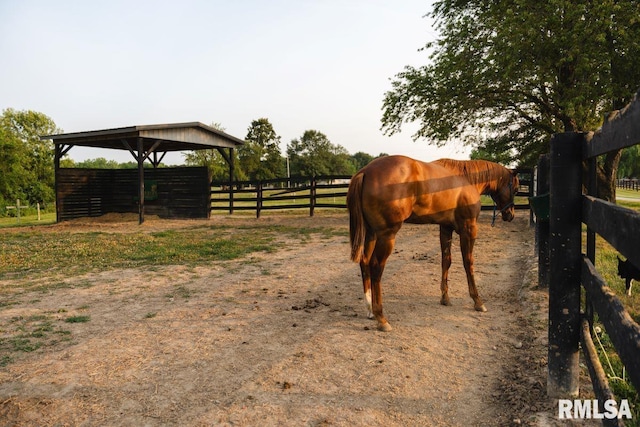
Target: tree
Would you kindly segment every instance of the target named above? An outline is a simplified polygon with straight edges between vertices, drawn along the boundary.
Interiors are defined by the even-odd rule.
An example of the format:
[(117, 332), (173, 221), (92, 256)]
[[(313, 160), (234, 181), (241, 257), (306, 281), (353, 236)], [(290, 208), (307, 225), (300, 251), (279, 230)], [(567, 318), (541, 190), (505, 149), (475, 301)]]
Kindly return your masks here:
[(352, 162), (356, 170), (357, 171), (361, 169), (373, 160), (375, 158), (371, 155), (363, 152), (358, 152), (351, 156), (351, 158)]
[(640, 178), (640, 145), (635, 145), (622, 150), (618, 172), (618, 178)]
[[(79, 168), (102, 169), (116, 169), (123, 168), (120, 163), (114, 160), (108, 160), (102, 157), (92, 159), (88, 159), (74, 164), (74, 167)], [(139, 166), (135, 163), (135, 169)]]
[(5, 110), (0, 117), (0, 169), (2, 173), (0, 179), (0, 197), (6, 201), (12, 201), (19, 198), (31, 204), (52, 202), (55, 198), (54, 189), (55, 182), (53, 158), (53, 143), (49, 140), (41, 140), (39, 136), (55, 134), (61, 132), (52, 119), (42, 113), (28, 110), (18, 111), (10, 108)]
[[(476, 148), (476, 153), (526, 166), (534, 166), (539, 155), (548, 152), (550, 136), (556, 132), (596, 130), (601, 124), (603, 115), (628, 103), (640, 83), (640, 67), (636, 66), (640, 56), (640, 3), (631, 0), (605, 2), (552, 0), (545, 2), (533, 0), (506, 1), (478, 0), (441, 0), (434, 3), (432, 15), (436, 20), (440, 35), (437, 41), (425, 45), (430, 52), (431, 64), (418, 68), (408, 66), (392, 81), (392, 90), (386, 93), (383, 105), (382, 129), (388, 134), (398, 132), (404, 122), (417, 122), (421, 125), (413, 138), (424, 138), (439, 146), (458, 139)], [(611, 199), (616, 189), (613, 185), (619, 154), (613, 152), (599, 162), (599, 182), (603, 197)]]
[(3, 127), (0, 127), (0, 170), (3, 170), (0, 174), (0, 207), (4, 207), (9, 201), (13, 201), (24, 196), (20, 189), (20, 177), (24, 175), (23, 170), (23, 165), (20, 160), (21, 156), (21, 149), (19, 141), (16, 136)]
[(348, 152), (344, 147), (332, 144), (324, 133), (314, 130), (306, 130), (300, 139), (293, 139), (286, 149), (290, 164), (291, 175), (312, 176), (334, 174), (351, 174), (355, 173), (355, 167), (350, 161)]
[(284, 176), (285, 161), (281, 154), (279, 146), (281, 138), (277, 135), (268, 119), (264, 118), (252, 121), (245, 139), (246, 143), (238, 148), (238, 152), (239, 164), (244, 173), (252, 180), (263, 179), (269, 179)]

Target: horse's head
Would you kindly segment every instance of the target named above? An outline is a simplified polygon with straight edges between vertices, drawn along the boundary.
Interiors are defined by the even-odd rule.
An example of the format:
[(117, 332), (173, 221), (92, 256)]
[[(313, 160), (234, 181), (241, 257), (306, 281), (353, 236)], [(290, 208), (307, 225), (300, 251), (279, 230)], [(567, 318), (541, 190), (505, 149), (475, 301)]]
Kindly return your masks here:
[[(500, 186), (491, 196), (500, 212), (502, 216), (503, 221), (512, 221), (515, 216), (515, 210), (514, 199), (519, 187), (519, 181), (517, 175), (510, 172), (508, 179), (505, 179), (500, 182)], [(495, 214), (494, 219), (495, 221)]]

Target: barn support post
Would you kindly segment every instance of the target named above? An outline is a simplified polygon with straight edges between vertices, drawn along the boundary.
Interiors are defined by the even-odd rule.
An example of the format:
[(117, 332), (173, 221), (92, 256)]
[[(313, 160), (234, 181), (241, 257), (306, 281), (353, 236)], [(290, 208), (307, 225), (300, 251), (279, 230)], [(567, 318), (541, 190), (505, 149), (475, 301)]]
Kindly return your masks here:
[(548, 346), (548, 367), (547, 394), (551, 398), (577, 397), (579, 389), (580, 294), (581, 254), (581, 200), (582, 194), (581, 167), (583, 135), (578, 133), (555, 134), (551, 140), (550, 173), (550, 223), (549, 248), (550, 258)]
[(143, 152), (143, 142), (142, 138), (137, 138), (137, 156), (136, 156), (138, 164), (138, 196), (139, 204), (138, 208), (139, 212), (139, 224), (142, 224), (144, 221), (144, 162), (145, 158)]
[(54, 190), (55, 194), (56, 214), (56, 222), (60, 222), (61, 214), (61, 199), (59, 195), (59, 188), (58, 181), (59, 183), (60, 159), (61, 161), (63, 147), (59, 144), (54, 144)]
[[(549, 220), (536, 218), (536, 231), (535, 235), (538, 252), (538, 286), (542, 288), (548, 288), (549, 284), (549, 269), (550, 265), (549, 254)], [(538, 162), (537, 169), (536, 195), (539, 196), (549, 193), (549, 154), (541, 155)]]
[(234, 180), (235, 170), (234, 149), (229, 147), (229, 214), (233, 214), (234, 208)]
[(56, 222), (60, 222), (62, 211), (62, 201), (59, 195), (59, 185), (60, 165), (60, 161), (63, 156), (67, 154), (72, 147), (72, 145), (54, 144), (54, 186), (56, 209)]

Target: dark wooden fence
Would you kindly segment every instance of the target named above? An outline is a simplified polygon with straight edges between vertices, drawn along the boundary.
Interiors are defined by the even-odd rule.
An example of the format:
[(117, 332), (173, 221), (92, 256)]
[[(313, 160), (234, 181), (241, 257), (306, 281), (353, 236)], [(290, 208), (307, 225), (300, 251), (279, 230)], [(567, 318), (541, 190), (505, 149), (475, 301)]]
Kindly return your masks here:
[[(121, 213), (138, 212), (138, 169), (98, 169), (62, 168), (57, 171), (56, 185), (58, 221), (82, 217), (93, 217), (111, 213)], [(179, 168), (145, 168), (145, 213), (157, 216), (164, 218), (209, 218), (209, 175), (206, 167), (181, 167)]]
[(327, 175), (325, 176), (278, 178), (269, 180), (247, 181), (237, 181), (230, 185), (228, 181), (215, 181), (211, 183), (211, 211), (218, 211), (223, 210), (232, 213), (237, 210), (255, 210), (259, 218), (263, 210), (308, 209), (311, 217), (314, 215), (315, 208), (346, 208), (346, 195), (351, 175)]
[[(325, 175), (327, 176), (281, 178), (258, 181), (236, 181), (231, 187), (228, 181), (212, 181), (211, 186), (211, 211), (227, 211), (232, 214), (235, 210), (255, 210), (258, 218), (263, 210), (309, 209), (310, 216), (314, 215), (315, 208), (331, 208), (346, 209), (346, 197), (351, 175)], [(520, 186), (518, 196), (533, 196), (533, 169), (521, 168), (514, 171), (519, 174)], [(529, 209), (529, 202), (525, 198), (523, 203), (516, 203), (516, 209)], [(495, 205), (485, 204), (481, 210), (493, 210)]]
[[(579, 351), (581, 341), (589, 370), (600, 405), (612, 396), (598, 360), (594, 355), (589, 326), (593, 309), (597, 313), (628, 372), (632, 384), (640, 391), (640, 327), (631, 318), (620, 301), (608, 287), (594, 266), (596, 232), (635, 265), (640, 265), (640, 215), (636, 212), (596, 198), (595, 176), (597, 156), (640, 143), (640, 91), (632, 103), (612, 117), (595, 133), (567, 133), (555, 135), (551, 140), (550, 173), (549, 257), (550, 261), (549, 282), (549, 342), (547, 391), (550, 397), (565, 397), (578, 395)], [(587, 224), (586, 255), (582, 253), (582, 223)], [(589, 179), (583, 183), (583, 161), (589, 165)], [(581, 313), (581, 285), (584, 287), (587, 303)], [(621, 420), (607, 420), (607, 424), (618, 425)], [(583, 188), (587, 188), (587, 194), (583, 194)]]
[(627, 178), (623, 179), (619, 179), (616, 181), (616, 185), (618, 188), (629, 189), (639, 191), (640, 189), (640, 179), (630, 179)]

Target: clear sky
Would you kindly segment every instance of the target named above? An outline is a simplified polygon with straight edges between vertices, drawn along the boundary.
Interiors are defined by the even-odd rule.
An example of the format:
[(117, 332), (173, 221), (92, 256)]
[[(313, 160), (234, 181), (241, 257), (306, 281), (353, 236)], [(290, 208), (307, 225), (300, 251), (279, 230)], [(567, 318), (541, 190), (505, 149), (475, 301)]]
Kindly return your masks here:
[[(426, 160), (442, 157), (468, 158), (468, 150), (458, 145), (439, 150), (425, 140), (413, 141), (411, 136), (417, 127), (408, 124), (402, 133), (389, 138), (380, 131), (383, 95), (391, 88), (390, 79), (408, 65), (425, 65), (429, 55), (418, 50), (437, 35), (428, 16), (432, 2), (413, 0), (185, 0), (176, 1), (100, 0), (0, 0), (0, 109), (34, 110), (50, 116), (65, 133), (139, 125), (186, 122), (219, 123), (230, 134), (243, 139), (252, 120), (267, 117), (282, 140), (283, 154), (288, 143), (311, 128), (325, 134), (333, 144), (343, 145), (350, 152), (402, 154)], [(74, 147), (68, 154), (75, 160), (100, 157), (122, 161), (132, 160), (128, 152)], [(181, 156), (167, 159), (169, 163), (182, 163)]]

